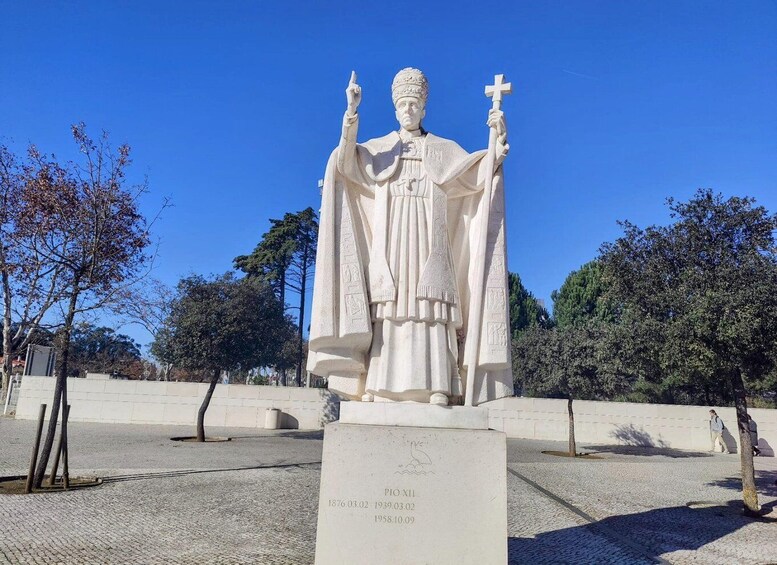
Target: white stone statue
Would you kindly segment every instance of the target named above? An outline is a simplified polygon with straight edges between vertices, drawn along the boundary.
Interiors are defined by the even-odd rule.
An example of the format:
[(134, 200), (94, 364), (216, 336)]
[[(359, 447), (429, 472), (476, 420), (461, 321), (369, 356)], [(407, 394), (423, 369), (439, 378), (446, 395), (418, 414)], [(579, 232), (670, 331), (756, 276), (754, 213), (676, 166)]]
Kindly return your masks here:
[[(507, 152), (505, 119), (496, 102), (487, 119), (491, 132), (490, 151), (467, 152), (454, 142), (428, 133), (421, 127), (429, 91), (427, 78), (417, 69), (405, 68), (395, 76), (391, 91), (400, 130), (357, 144), (358, 108), (362, 95), (354, 72), (346, 90), (347, 102), (340, 143), (329, 159), (324, 180), (307, 370), (328, 378), (330, 390), (361, 401), (412, 401), (443, 405), (461, 403), (465, 390), (469, 405), (513, 394), (511, 367), (502, 170), (501, 164)], [(501, 77), (486, 93), (501, 101), (501, 94), (509, 91), (509, 85), (501, 85)], [(463, 354), (468, 339), (470, 355)], [(483, 194), (491, 194), (490, 207)], [(493, 179), (489, 188), (484, 190), (488, 178)]]

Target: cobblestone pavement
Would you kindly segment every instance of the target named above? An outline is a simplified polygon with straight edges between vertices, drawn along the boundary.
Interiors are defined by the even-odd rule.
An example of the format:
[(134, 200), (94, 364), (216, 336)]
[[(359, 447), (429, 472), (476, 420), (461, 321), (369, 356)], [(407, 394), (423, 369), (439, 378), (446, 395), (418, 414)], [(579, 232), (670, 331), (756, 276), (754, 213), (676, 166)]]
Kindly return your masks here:
[[(169, 437), (192, 434), (192, 428), (73, 423), (70, 427), (70, 474), (103, 476), (105, 483), (100, 487), (48, 494), (0, 496), (0, 563), (49, 564), (160, 564), (237, 563), (292, 564), (313, 563), (322, 433), (318, 432), (269, 432), (241, 429), (208, 429), (210, 434), (234, 437), (233, 441), (198, 445), (170, 441)], [(542, 454), (543, 450), (564, 449), (561, 443), (508, 440), (508, 541), (511, 563), (765, 563), (777, 563), (777, 522), (751, 521), (738, 514), (738, 456), (714, 455), (645, 448), (595, 448), (601, 460), (573, 460)], [(0, 417), (0, 475), (23, 474), (28, 460), (35, 424)], [(777, 460), (756, 458), (760, 500), (768, 509), (777, 506)]]

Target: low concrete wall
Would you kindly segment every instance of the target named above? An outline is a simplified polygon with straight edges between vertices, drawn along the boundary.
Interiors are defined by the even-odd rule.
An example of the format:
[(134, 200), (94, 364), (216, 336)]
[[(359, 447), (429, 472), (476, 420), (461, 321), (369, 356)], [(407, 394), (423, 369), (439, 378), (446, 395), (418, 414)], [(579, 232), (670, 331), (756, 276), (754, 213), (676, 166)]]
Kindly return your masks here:
[[(573, 402), (576, 440), (581, 444), (616, 445), (636, 445), (705, 451), (710, 449), (709, 418), (709, 407), (588, 401)], [(567, 400), (511, 397), (485, 403), (489, 408), (489, 424), (492, 429), (504, 431), (508, 437), (544, 440), (566, 440), (568, 433)], [(765, 455), (774, 456), (777, 445), (777, 409), (749, 409), (749, 413), (758, 425), (759, 447)], [(714, 408), (726, 425), (724, 437), (730, 449), (735, 450), (739, 441), (734, 408)]]
[[(710, 450), (708, 407), (585, 401), (574, 401), (576, 439), (580, 444), (649, 446), (691, 450)], [(198, 408), (207, 390), (208, 383), (191, 383), (82, 379), (68, 379), (68, 390), (72, 421), (119, 423), (194, 425)], [(282, 428), (321, 429), (325, 423), (338, 419), (340, 398), (326, 389), (218, 384), (205, 418), (205, 426), (223, 426), (264, 428), (266, 409), (277, 408), (283, 412)], [(568, 434), (567, 400), (511, 397), (488, 402), (490, 428), (503, 431), (511, 438), (565, 441)], [(54, 378), (26, 376), (23, 380), (15, 416), (20, 419), (36, 419), (40, 403), (52, 404)], [(774, 456), (777, 445), (777, 410), (751, 409), (750, 414), (758, 424), (760, 447), (765, 455)], [(715, 408), (727, 426), (724, 436), (730, 449), (735, 451), (738, 440), (734, 408)]]
[[(68, 379), (68, 399), (71, 405), (70, 421), (83, 422), (188, 425), (195, 425), (197, 412), (209, 385), (201, 383), (84, 379)], [(339, 397), (325, 389), (219, 384), (215, 389), (205, 419), (205, 426), (218, 426), (264, 428), (266, 409), (275, 408), (282, 410), (281, 427), (296, 429), (321, 429), (325, 423), (335, 420), (339, 417)], [(51, 405), (55, 380), (51, 377), (24, 376), (16, 409), (16, 419), (37, 419), (40, 403)]]

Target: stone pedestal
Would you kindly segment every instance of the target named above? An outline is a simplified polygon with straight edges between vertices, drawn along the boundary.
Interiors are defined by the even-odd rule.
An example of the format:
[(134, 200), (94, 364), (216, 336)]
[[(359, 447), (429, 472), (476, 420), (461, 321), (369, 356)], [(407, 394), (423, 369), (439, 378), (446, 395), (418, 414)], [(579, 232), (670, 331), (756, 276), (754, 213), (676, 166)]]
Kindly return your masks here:
[(440, 406), (410, 402), (376, 402), (372, 403), (362, 402), (341, 402), (339, 419), (340, 423), (435, 428), (451, 428), (477, 430), (488, 430), (489, 409), (485, 407)]
[[(317, 565), (444, 564), (468, 563), (504, 565), (507, 560), (506, 471), (506, 437), (504, 433), (482, 429), (466, 429), (387, 425), (332, 423), (325, 427), (315, 561)], [(379, 415), (370, 417), (384, 422), (393, 420), (391, 414), (381, 406)], [(410, 417), (404, 407), (395, 411), (400, 420)], [(439, 415), (444, 418), (457, 418), (448, 413)], [(466, 418), (477, 417), (473, 411)], [(430, 410), (444, 408), (424, 406)], [(351, 419), (361, 419), (352, 413)]]

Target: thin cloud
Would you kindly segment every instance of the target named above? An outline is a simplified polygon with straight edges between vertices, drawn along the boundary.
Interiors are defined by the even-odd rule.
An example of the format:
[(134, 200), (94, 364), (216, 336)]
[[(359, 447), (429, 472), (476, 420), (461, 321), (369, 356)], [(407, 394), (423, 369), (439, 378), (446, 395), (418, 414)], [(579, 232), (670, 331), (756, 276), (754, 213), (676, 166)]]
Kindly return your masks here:
[(588, 79), (591, 79), (596, 80), (597, 77), (585, 74), (572, 71), (565, 69), (560, 69), (564, 72), (571, 75)]

